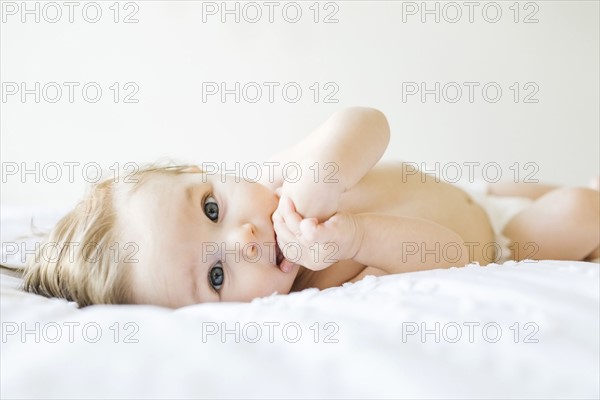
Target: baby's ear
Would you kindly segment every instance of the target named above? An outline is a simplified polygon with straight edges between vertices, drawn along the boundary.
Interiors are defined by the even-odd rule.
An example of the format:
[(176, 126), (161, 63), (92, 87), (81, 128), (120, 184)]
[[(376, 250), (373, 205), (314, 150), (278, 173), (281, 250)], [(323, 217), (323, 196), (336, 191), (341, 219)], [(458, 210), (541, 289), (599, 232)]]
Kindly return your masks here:
[(189, 166), (182, 170), (182, 172), (189, 173), (201, 173), (202, 171), (199, 167), (195, 166)]

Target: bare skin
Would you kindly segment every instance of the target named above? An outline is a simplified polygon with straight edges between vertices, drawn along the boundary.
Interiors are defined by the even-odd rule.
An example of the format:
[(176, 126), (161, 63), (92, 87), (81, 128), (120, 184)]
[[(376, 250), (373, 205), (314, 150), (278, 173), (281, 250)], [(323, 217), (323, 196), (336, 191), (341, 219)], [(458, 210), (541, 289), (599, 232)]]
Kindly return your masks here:
[[(303, 159), (298, 154), (311, 154), (312, 160), (333, 160), (342, 167), (352, 165), (354, 171), (340, 177), (340, 185), (344, 188), (337, 203), (338, 219), (351, 219), (352, 223), (335, 222), (327, 226), (327, 219), (332, 214), (318, 211), (323, 197), (333, 204), (334, 195), (321, 196), (323, 192), (340, 193), (333, 184), (311, 194), (309, 185), (307, 191), (288, 191), (291, 201), (282, 199), (273, 219), (278, 236), (290, 242), (304, 243), (308, 254), (308, 245), (318, 237), (321, 241), (330, 240), (338, 244), (340, 259), (327, 266), (307, 260), (291, 290), (299, 290), (308, 287), (324, 288), (358, 280), (369, 274), (380, 275), (463, 265), (475, 261), (485, 265), (495, 258), (483, 253), (485, 245), (495, 240), (488, 217), (481, 207), (460, 189), (425, 176), (406, 174), (402, 164), (377, 166), (371, 169), (373, 159), (387, 143), (384, 125), (375, 115), (370, 126), (362, 126), (352, 134), (352, 126), (342, 123), (327, 123), (302, 143), (283, 153), (283, 159)], [(559, 188), (547, 185), (516, 184), (499, 184), (489, 189), (490, 194), (528, 197), (536, 201), (511, 219), (502, 233), (511, 240), (512, 258), (519, 260), (531, 254), (527, 245), (537, 245), (534, 258), (584, 260), (598, 255), (600, 217), (598, 190), (579, 188)], [(337, 148), (354, 149), (355, 152), (327, 152), (329, 158), (319, 158), (319, 146), (314, 144), (334, 143)], [(335, 227), (349, 230), (354, 242), (348, 243), (342, 235), (336, 235)], [(462, 256), (457, 259), (442, 250), (458, 245)], [(406, 247), (408, 242), (417, 245), (417, 253)], [(350, 131), (348, 135), (334, 134), (335, 131)], [(334, 137), (335, 141), (327, 140), (328, 135)], [(363, 154), (355, 149), (367, 150)]]
[[(407, 232), (406, 237), (382, 238), (401, 250), (404, 242), (404, 254), (399, 254), (395, 263), (392, 258), (387, 271), (381, 267), (378, 268), (355, 260), (342, 260), (321, 271), (313, 271), (303, 268), (292, 289), (300, 290), (306, 287), (326, 288), (339, 285), (345, 282), (355, 282), (369, 275), (378, 276), (388, 274), (465, 265), (469, 262), (477, 261), (482, 265), (489, 263), (490, 259), (482, 254), (483, 245), (494, 241), (494, 235), (488, 218), (484, 210), (463, 191), (455, 186), (438, 181), (434, 177), (422, 174), (406, 174), (401, 163), (389, 163), (376, 166), (351, 190), (343, 194), (340, 204), (340, 212), (352, 214), (373, 213), (388, 217), (416, 218), (436, 224), (427, 234), (440, 235), (444, 228), (458, 235), (446, 240), (438, 241), (436, 237), (429, 237), (418, 238), (414, 232)], [(454, 253), (449, 250), (456, 244), (460, 245), (464, 255), (457, 260)], [(463, 242), (477, 243), (471, 252), (463, 247)], [(436, 243), (447, 243), (447, 257), (442, 250), (443, 245), (436, 251)], [(399, 225), (404, 222), (398, 219)]]
[[(298, 144), (274, 156), (275, 169), (262, 173), (263, 182), (240, 182), (235, 179), (203, 174), (199, 170), (177, 176), (158, 175), (117, 206), (128, 237), (142, 244), (132, 276), (134, 295), (138, 302), (177, 307), (208, 301), (245, 301), (275, 293), (287, 293), (313, 287), (322, 289), (360, 280), (367, 275), (382, 275), (441, 268), (460, 267), (474, 261), (484, 265), (494, 260), (494, 254), (484, 253), (484, 246), (496, 240), (486, 211), (459, 188), (419, 173), (407, 173), (402, 163), (377, 164), (388, 145), (390, 133), (386, 118), (377, 110), (359, 107), (342, 110), (334, 115)], [(528, 196), (536, 201), (512, 219), (503, 232), (514, 242), (524, 243), (533, 241), (539, 244), (538, 258), (580, 260), (598, 253), (599, 202), (597, 189), (559, 189), (547, 186), (498, 185), (489, 189), (492, 194)], [(299, 164), (303, 173), (298, 180), (285, 179), (283, 165), (291, 162)], [(289, 244), (300, 250), (294, 260), (282, 251)]]
[(510, 238), (515, 244), (513, 258), (520, 261), (527, 250), (523, 248), (523, 244), (535, 242), (539, 247), (536, 255), (536, 259), (581, 260), (592, 260), (600, 257), (599, 247), (600, 235), (600, 219), (599, 215), (600, 199), (597, 188), (562, 188), (557, 186), (549, 185), (522, 183), (497, 183), (489, 186), (489, 193), (498, 196), (518, 196), (525, 197), (535, 200), (533, 204), (513, 217), (504, 229), (503, 234)]

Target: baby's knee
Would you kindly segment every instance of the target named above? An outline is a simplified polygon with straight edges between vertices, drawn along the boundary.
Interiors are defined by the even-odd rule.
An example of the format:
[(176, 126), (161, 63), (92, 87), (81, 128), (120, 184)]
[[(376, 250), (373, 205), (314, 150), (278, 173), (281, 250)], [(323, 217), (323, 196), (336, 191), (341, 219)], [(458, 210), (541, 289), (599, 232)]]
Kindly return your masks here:
[(595, 190), (587, 188), (576, 188), (563, 188), (554, 190), (550, 194), (554, 204), (558, 213), (569, 219), (587, 221), (597, 221), (600, 217), (600, 199), (599, 192)]

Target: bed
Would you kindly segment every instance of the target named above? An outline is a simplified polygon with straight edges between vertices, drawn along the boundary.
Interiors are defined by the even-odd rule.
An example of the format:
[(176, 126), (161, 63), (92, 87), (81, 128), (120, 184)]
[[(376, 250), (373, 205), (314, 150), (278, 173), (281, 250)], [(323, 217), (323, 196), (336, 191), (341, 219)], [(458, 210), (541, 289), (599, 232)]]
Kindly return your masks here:
[[(288, 295), (273, 295), (245, 303), (200, 304), (173, 310), (152, 306), (93, 306), (82, 309), (62, 299), (49, 299), (19, 290), (20, 277), (4, 268), (1, 275), (1, 398), (419, 398), (600, 398), (599, 364), (599, 267), (597, 263), (547, 260), (442, 269), (379, 277), (369, 276), (359, 282), (325, 290), (310, 289)], [(28, 233), (31, 216), (35, 214), (38, 227), (51, 224), (63, 210), (44, 211), (2, 205), (2, 263), (18, 267), (23, 252), (20, 236)]]

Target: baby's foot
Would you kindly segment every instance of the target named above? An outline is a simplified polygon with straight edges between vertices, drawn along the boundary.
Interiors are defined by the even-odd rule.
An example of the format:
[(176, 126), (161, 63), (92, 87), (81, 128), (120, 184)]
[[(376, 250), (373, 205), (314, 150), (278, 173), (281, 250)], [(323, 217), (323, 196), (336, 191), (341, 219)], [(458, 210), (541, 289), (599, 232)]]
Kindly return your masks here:
[(591, 179), (588, 184), (588, 187), (596, 190), (600, 190), (600, 178), (599, 176), (595, 176), (597, 177)]

